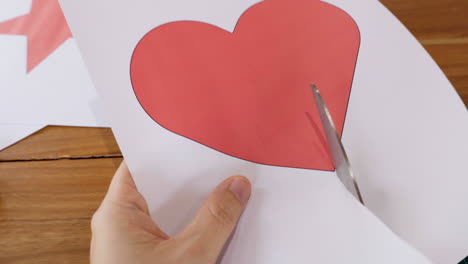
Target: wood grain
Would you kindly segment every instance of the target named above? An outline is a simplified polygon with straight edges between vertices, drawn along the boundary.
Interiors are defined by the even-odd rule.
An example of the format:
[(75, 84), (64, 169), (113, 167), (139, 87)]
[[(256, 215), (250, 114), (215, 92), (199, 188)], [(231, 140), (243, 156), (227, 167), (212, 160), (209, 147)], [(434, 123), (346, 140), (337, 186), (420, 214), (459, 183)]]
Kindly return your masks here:
[(430, 44), (435, 41), (437, 42), (454, 43), (468, 43), (468, 1), (464, 0), (381, 0), (381, 2), (414, 34), (418, 40), (424, 44)]
[(90, 234), (90, 219), (104, 196), (112, 176), (122, 159), (118, 158), (99, 159), (68, 160), (20, 162), (0, 162), (0, 264), (35, 263), (88, 263), (88, 258)]
[(89, 243), (91, 235), (89, 229), (89, 220), (72, 219), (68, 220), (59, 220), (24, 222), (0, 222), (0, 258), (0, 263), (5, 264), (61, 264), (65, 263), (76, 264), (84, 264), (89, 263)]
[(39, 131), (33, 135), (25, 139), (19, 144), (14, 145), (0, 152), (0, 161), (37, 160), (49, 160), (69, 158), (115, 157), (121, 157), (121, 153), (110, 128), (96, 128), (70, 127), (50, 126)]

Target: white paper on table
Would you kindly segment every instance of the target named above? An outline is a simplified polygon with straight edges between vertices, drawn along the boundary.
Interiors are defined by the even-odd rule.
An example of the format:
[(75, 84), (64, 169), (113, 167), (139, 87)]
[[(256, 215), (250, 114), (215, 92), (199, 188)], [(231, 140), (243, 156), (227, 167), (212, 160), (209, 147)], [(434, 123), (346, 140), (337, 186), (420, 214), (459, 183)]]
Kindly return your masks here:
[[(148, 117), (139, 104), (132, 90), (129, 73), (129, 63), (135, 46), (145, 33), (163, 23), (181, 20), (192, 20), (210, 23), (231, 31), (240, 15), (249, 7), (258, 1), (181, 0), (169, 1), (82, 1), (60, 0), (95, 84), (109, 113), (114, 131), (140, 190), (149, 202), (152, 214), (165, 231), (172, 235), (187, 224), (211, 189), (227, 175), (242, 174), (249, 176), (254, 184), (253, 196), (224, 259), (224, 263), (360, 263), (429, 263), (425, 258), (399, 239), (367, 210), (359, 205), (346, 191), (333, 173), (271, 167), (251, 163), (227, 156), (165, 130)], [(328, 0), (352, 16), (358, 25), (361, 33), (361, 44), (343, 139), (369, 209), (397, 234), (436, 263), (456, 263), (468, 254), (468, 229), (465, 222), (468, 216), (468, 204), (465, 199), (468, 180), (464, 164), (468, 155), (468, 114), (460, 99), (446, 77), (418, 42), (380, 2), (368, 0), (351, 1)]]
[(0, 124), (0, 151), (10, 146), (32, 134), (45, 127), (45, 125), (36, 125), (4, 124)]
[[(106, 126), (96, 105), (96, 92), (93, 86), (76, 45), (74, 39), (69, 39), (61, 45), (28, 74), (26, 70), (27, 54), (27, 37), (22, 35), (8, 35), (0, 33), (0, 122), (4, 123), (29, 124), (42, 124), (80, 126)], [(7, 0), (0, 3), (0, 23), (29, 13), (31, 8), (32, 0)], [(50, 2), (58, 0), (46, 0)]]

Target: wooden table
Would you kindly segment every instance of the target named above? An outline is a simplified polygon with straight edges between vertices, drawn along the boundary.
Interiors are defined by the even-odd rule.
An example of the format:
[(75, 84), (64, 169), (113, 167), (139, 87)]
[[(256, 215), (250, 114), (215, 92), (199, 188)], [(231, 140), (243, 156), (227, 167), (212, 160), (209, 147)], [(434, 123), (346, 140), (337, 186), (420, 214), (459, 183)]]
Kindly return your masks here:
[[(91, 217), (104, 195), (114, 171), (122, 160), (122, 155), (110, 129), (102, 128), (48, 127), (0, 153), (0, 264), (41, 263), (88, 263), (90, 232), (89, 226)], [(383, 0), (382, 2), (405, 24), (431, 54), (447, 75), (468, 106), (468, 18), (468, 0)]]

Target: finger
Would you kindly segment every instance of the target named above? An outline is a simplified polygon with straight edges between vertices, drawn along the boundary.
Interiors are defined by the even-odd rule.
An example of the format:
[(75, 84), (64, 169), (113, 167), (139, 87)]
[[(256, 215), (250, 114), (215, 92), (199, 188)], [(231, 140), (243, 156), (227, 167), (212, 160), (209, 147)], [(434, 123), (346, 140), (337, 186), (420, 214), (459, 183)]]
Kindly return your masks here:
[[(168, 239), (169, 237), (151, 218), (149, 211), (149, 208), (143, 196), (138, 191), (132, 176), (125, 161), (123, 161), (117, 170), (112, 180), (107, 193), (99, 209), (93, 217), (92, 224), (103, 223), (108, 223), (108, 217), (116, 212), (121, 216), (123, 215), (127, 221), (140, 225), (147, 231), (162, 239)], [(91, 228), (95, 230), (97, 228)]]
[(141, 194), (138, 191), (132, 176), (125, 161), (123, 161), (117, 170), (112, 180), (105, 198), (103, 202), (111, 202), (133, 206), (146, 213), (149, 215), (149, 209), (145, 200)]
[(136, 186), (127, 165), (125, 161), (123, 161), (117, 170), (111, 182), (108, 193), (114, 192), (118, 192), (119, 190), (119, 186), (125, 185), (130, 187), (136, 189)]
[(188, 247), (195, 247), (196, 251), (204, 253), (210, 259), (216, 259), (220, 253), (235, 227), (250, 197), (251, 191), (251, 184), (247, 178), (240, 176), (234, 176), (224, 181), (214, 190), (198, 213), (194, 220), (182, 233), (178, 235), (178, 238), (185, 242), (189, 243)]

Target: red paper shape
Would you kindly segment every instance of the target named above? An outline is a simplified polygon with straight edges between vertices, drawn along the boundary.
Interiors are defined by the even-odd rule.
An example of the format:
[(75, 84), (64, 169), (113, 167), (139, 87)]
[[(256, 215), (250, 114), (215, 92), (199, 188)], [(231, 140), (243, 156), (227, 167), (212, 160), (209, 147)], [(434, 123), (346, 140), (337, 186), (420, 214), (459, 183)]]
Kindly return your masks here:
[(16, 18), (5, 21), (0, 23), (0, 34), (24, 35), (27, 36), (28, 43), (27, 70), (28, 73), (44, 60), (62, 44), (72, 36), (61, 9), (58, 0), (33, 0), (30, 13)]
[(321, 123), (310, 87), (314, 82), (320, 89), (340, 132), (343, 128), (360, 42), (360, 35), (357, 25), (349, 15), (335, 6), (316, 0), (266, 0), (251, 7), (242, 15), (233, 33), (205, 23), (189, 21), (174, 22), (157, 27), (144, 36), (135, 49), (131, 62), (131, 79), (135, 93), (141, 105), (151, 118), (168, 130), (231, 156), (261, 164), (289, 167), (322, 170), (333, 170), (333, 164), (328, 153)]

